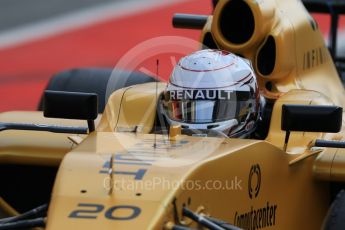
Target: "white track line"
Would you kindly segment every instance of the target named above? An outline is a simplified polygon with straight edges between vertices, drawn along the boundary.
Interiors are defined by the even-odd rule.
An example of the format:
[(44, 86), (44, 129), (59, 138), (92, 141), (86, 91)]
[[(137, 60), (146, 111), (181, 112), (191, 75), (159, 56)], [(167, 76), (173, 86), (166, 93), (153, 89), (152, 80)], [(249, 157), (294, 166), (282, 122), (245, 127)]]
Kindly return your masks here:
[(117, 18), (136, 13), (141, 11), (169, 5), (187, 0), (140, 0), (138, 1), (128, 1), (108, 3), (84, 9), (76, 12), (72, 12), (42, 21), (25, 25), (12, 29), (0, 32), (0, 49), (8, 48), (36, 40), (48, 37), (83, 27), (89, 26), (93, 24)]

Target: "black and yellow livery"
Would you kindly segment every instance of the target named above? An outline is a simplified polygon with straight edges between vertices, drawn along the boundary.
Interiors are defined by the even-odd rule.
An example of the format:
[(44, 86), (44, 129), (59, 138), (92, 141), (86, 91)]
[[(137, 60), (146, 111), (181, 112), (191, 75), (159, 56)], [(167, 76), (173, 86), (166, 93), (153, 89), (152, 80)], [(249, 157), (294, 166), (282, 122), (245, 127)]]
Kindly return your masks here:
[[(233, 225), (247, 229), (319, 229), (323, 224), (335, 193), (339, 191), (345, 181), (344, 125), (341, 110), (345, 105), (345, 92), (332, 58), (317, 26), (301, 2), (297, 0), (219, 0), (213, 16), (205, 17), (202, 40), (207, 36), (217, 48), (224, 49), (246, 57), (252, 61), (261, 92), (271, 107), (266, 133), (262, 139), (237, 139), (218, 137), (189, 136), (181, 134), (178, 127), (170, 127), (170, 134), (157, 133), (157, 97), (166, 87), (166, 83), (149, 83), (134, 85), (117, 90), (109, 97), (103, 113), (96, 119), (95, 131), (82, 134), (82, 130), (74, 131), (78, 134), (54, 133), (57, 127), (85, 126), (85, 121), (44, 118), (41, 112), (9, 112), (0, 114), (0, 122), (5, 123), (50, 124), (38, 131), (10, 129), (0, 132), (0, 169), (1, 173), (0, 206), (4, 215), (15, 215), (38, 202), (45, 201), (43, 195), (38, 198), (34, 191), (44, 188), (49, 195), (49, 207), (46, 218), (46, 229), (184, 229), (206, 226), (211, 229), (236, 229)], [(71, 115), (73, 107), (56, 117), (79, 118), (89, 112)], [(15, 175), (26, 186), (13, 188), (10, 178)], [(95, 116), (84, 116), (89, 122), (90, 127)], [(286, 105), (290, 115), (286, 116)], [(57, 107), (63, 109), (61, 102)], [(74, 100), (66, 100), (66, 104)]]

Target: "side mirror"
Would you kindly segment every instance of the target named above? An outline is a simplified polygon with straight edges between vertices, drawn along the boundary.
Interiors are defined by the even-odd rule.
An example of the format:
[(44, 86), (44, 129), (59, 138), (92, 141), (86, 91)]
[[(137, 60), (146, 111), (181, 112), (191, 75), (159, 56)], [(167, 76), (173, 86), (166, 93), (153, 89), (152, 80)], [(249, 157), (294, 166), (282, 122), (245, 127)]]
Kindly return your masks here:
[(44, 94), (44, 116), (49, 118), (53, 118), (74, 119), (87, 120), (89, 129), (89, 133), (95, 130), (95, 126), (94, 121), (98, 115), (98, 95), (94, 93), (69, 92), (61, 91), (54, 91), (46, 90)]
[(282, 107), (282, 121), (281, 126), (282, 130), (289, 131), (298, 131), (321, 132), (328, 132), (335, 133), (340, 131), (342, 123), (342, 114), (343, 110), (341, 107), (333, 106), (309, 105), (288, 105), (284, 104)]
[(284, 104), (282, 107), (281, 129), (287, 132), (286, 134), (284, 146), (284, 150), (286, 150), (287, 144), (289, 139), (290, 131), (296, 131), (319, 132), (324, 132), (335, 133), (340, 131), (342, 124), (342, 117), (343, 109), (337, 106), (315, 105), (290, 105)]

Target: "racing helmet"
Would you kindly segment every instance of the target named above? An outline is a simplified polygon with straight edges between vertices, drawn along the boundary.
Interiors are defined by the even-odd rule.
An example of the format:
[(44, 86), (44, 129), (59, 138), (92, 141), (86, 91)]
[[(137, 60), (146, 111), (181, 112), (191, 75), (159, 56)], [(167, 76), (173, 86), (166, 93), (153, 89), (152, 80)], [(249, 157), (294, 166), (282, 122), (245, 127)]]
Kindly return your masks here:
[(229, 137), (239, 137), (243, 138), (247, 137), (255, 130), (260, 111), (260, 95), (255, 75), (250, 61), (234, 54), (223, 50), (214, 50), (209, 49), (198, 51), (182, 58), (174, 68), (164, 93), (160, 102), (162, 113), (169, 125), (181, 125), (182, 129), (197, 130), (210, 130), (219, 131)]

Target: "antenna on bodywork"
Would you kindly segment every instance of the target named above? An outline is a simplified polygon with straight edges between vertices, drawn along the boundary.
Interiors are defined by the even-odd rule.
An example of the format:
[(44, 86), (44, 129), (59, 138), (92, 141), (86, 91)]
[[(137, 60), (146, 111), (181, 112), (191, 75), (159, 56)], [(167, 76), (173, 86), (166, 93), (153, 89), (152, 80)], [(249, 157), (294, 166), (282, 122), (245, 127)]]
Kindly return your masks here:
[[(159, 59), (157, 59), (156, 62), (156, 74), (155, 95), (156, 110), (156, 114), (157, 114), (158, 96), (158, 86), (159, 70)], [(155, 116), (154, 121), (154, 141), (153, 148), (156, 148), (157, 146), (157, 120)]]
[(114, 183), (114, 167), (113, 169), (114, 161), (114, 154), (111, 154), (109, 162), (109, 168), (108, 172), (109, 178), (110, 179), (109, 182), (109, 186), (108, 195), (111, 195), (113, 193)]

